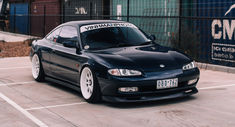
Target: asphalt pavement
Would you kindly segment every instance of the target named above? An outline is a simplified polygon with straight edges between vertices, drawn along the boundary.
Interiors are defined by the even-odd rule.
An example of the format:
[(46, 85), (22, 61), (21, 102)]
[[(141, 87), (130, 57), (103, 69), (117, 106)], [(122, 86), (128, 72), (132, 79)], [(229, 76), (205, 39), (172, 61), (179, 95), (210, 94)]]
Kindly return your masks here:
[(138, 103), (116, 103), (116, 104), (104, 102), (97, 104), (91, 104), (87, 103), (82, 99), (81, 94), (75, 91), (57, 84), (48, 82), (39, 83), (34, 81), (31, 74), (31, 63), (28, 57), (19, 57), (15, 58), (0, 58), (0, 127), (35, 127), (39, 126), (44, 127), (97, 127), (119, 127), (123, 126), (134, 127), (235, 127), (235, 74), (207, 70), (201, 69), (201, 77), (198, 85), (199, 93), (191, 97), (152, 102)]

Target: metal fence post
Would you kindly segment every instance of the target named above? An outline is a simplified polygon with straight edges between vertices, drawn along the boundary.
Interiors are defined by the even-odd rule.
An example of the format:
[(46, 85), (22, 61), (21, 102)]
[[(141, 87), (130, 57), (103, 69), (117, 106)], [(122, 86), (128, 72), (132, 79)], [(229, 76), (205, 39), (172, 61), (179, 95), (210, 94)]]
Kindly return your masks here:
[[(28, 29), (27, 33), (28, 31), (28, 35), (31, 35), (31, 31), (30, 33), (31, 29), (31, 16), (32, 15), (28, 14), (28, 24), (27, 25)], [(29, 5), (28, 3), (28, 11), (31, 13), (30, 3)]]
[(16, 7), (14, 5), (14, 15), (13, 19), (14, 29), (14, 33), (16, 33)]
[(127, 20), (129, 23), (129, 10), (130, 0), (127, 0)]
[(66, 22), (65, 21), (65, 3), (63, 3), (62, 6), (63, 12), (62, 23)]
[(90, 19), (92, 19), (92, 2), (90, 2)]
[(177, 46), (181, 47), (181, 37), (182, 27), (181, 29), (182, 25), (182, 18), (181, 20), (182, 16), (182, 6), (183, 8), (182, 4), (182, 0), (179, 0), (179, 35), (178, 33), (179, 39), (179, 44), (178, 42), (179, 45)]
[(44, 5), (44, 9), (43, 20), (43, 36), (45, 36), (45, 29), (46, 25), (45, 27), (46, 23), (46, 18), (45, 20), (46, 16), (46, 5)]

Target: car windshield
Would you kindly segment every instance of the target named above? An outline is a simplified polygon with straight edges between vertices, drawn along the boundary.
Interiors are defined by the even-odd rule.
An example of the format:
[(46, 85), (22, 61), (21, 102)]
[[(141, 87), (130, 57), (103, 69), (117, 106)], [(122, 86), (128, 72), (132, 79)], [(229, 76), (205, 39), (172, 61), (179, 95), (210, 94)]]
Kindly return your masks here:
[(107, 26), (107, 24), (97, 24), (100, 26), (95, 25), (91, 26), (91, 25), (84, 27), (80, 27), (82, 44), (85, 50), (100, 50), (109, 48), (113, 48), (130, 46), (134, 46), (143, 45), (151, 43), (151, 40), (148, 39), (145, 34), (141, 31), (135, 26), (131, 24), (127, 23), (124, 23), (124, 25), (122, 24), (117, 25), (113, 24)]

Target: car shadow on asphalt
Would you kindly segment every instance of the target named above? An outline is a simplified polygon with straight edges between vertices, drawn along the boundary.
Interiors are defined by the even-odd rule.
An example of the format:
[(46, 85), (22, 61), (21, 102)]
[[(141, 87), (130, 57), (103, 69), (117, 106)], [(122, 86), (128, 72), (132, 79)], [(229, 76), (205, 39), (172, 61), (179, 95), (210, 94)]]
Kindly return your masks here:
[(60, 89), (62, 91), (73, 94), (74, 95), (82, 98), (82, 96), (81, 92), (78, 91), (73, 89), (60, 84), (54, 82), (48, 81), (43, 82), (50, 86), (56, 89)]
[[(154, 101), (140, 102), (117, 103), (113, 103), (102, 101), (98, 103), (94, 104), (90, 104), (93, 105), (99, 105), (106, 106), (112, 108), (124, 109), (139, 108), (143, 108), (159, 106), (168, 105), (183, 103), (195, 100), (198, 97), (194, 96), (189, 96), (187, 97), (179, 98), (163, 100)], [(65, 92), (72, 94), (76, 96), (80, 99), (83, 99), (81, 92), (75, 90), (67, 87), (60, 84), (55, 83), (53, 82), (45, 81), (46, 84), (57, 89), (59, 89)]]
[(189, 96), (187, 97), (179, 98), (171, 99), (163, 100), (153, 101), (141, 102), (125, 103), (102, 103), (105, 104), (107, 106), (115, 108), (124, 109), (139, 108), (155, 107), (156, 106), (171, 105), (176, 104), (183, 103), (195, 100), (196, 99), (198, 98), (194, 96)]

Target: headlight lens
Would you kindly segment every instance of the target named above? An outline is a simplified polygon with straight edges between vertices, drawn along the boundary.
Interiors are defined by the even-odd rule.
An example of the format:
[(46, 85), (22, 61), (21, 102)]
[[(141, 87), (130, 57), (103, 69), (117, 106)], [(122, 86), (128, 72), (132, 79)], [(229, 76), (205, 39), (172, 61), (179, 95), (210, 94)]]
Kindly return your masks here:
[(182, 69), (185, 70), (189, 70), (195, 68), (195, 66), (194, 62), (192, 62), (184, 66), (183, 67)]
[(122, 69), (112, 69), (108, 70), (108, 73), (115, 76), (139, 76), (143, 74), (141, 72), (136, 70)]

